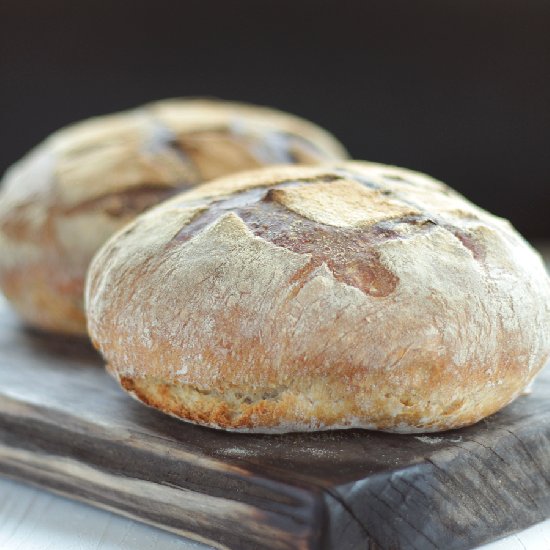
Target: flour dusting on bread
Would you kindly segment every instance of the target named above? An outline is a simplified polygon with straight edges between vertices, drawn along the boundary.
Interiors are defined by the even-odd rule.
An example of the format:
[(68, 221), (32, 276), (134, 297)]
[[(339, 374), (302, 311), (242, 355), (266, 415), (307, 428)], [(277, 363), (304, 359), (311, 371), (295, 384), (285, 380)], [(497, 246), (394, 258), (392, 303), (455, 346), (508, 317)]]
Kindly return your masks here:
[(223, 429), (269, 433), (358, 427), (399, 432), (432, 432), (468, 425), (496, 411), (515, 399), (541, 368), (549, 356), (550, 283), (540, 258), (508, 223), (476, 207), (442, 183), (410, 171), (371, 163), (349, 162), (314, 168), (271, 168), (220, 179), (180, 195), (151, 210), (110, 240), (93, 261), (87, 288), (89, 331), (123, 387), (143, 402), (185, 420)]

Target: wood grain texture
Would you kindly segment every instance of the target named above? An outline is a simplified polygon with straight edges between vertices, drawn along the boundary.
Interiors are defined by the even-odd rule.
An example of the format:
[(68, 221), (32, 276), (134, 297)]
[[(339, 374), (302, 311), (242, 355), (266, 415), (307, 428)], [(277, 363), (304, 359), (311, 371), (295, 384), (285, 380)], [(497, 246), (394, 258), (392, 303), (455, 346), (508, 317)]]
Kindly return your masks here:
[(104, 372), (100, 359), (83, 341), (57, 338), (25, 330), (1, 301), (0, 306), (0, 472), (155, 525), (219, 548), (240, 548), (432, 549), (467, 549), (524, 528), (550, 516), (550, 375), (542, 373), (531, 396), (523, 397), (498, 414), (470, 428), (426, 437), (391, 435), (358, 430), (272, 436), (226, 433), (186, 424), (146, 408), (124, 395)]
[[(155, 547), (164, 550), (211, 550), (211, 546), (202, 544), (103, 510), (91, 507), (86, 504), (67, 499), (28, 485), (0, 477), (0, 548), (14, 550), (150, 550)], [(519, 532), (481, 547), (477, 550), (548, 550), (550, 546), (550, 519)]]

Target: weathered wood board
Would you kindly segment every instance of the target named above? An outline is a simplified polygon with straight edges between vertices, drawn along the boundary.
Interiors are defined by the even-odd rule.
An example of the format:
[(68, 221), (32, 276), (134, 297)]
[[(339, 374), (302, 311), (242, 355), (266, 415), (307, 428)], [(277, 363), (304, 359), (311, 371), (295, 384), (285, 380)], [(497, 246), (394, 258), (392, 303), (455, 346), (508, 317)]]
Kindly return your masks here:
[(100, 359), (84, 341), (50, 337), (24, 329), (0, 298), (0, 474), (21, 479), (222, 548), (289, 549), (293, 548), (378, 549), (468, 549), (550, 517), (550, 373), (541, 375), (531, 396), (521, 398), (498, 414), (470, 428), (426, 437), (390, 435), (358, 430), (307, 434), (256, 436), (226, 433), (186, 424), (146, 408), (125, 395), (105, 373)]

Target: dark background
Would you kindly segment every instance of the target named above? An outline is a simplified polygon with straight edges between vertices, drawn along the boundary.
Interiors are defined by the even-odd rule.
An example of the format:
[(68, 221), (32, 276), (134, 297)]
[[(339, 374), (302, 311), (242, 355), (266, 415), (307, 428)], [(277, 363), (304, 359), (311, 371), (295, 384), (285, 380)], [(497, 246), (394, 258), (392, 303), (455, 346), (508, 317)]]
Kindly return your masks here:
[(206, 95), (270, 105), (299, 114), (326, 127), (344, 142), (355, 157), (401, 165), (424, 171), (444, 180), (481, 205), (508, 218), (529, 238), (550, 238), (550, 2), (530, 0), (335, 1), (309, 0), (194, 0), (135, 2), (75, 0), (0, 0), (0, 105), (0, 171), (56, 128), (81, 118), (130, 107), (153, 99), (183, 95)]

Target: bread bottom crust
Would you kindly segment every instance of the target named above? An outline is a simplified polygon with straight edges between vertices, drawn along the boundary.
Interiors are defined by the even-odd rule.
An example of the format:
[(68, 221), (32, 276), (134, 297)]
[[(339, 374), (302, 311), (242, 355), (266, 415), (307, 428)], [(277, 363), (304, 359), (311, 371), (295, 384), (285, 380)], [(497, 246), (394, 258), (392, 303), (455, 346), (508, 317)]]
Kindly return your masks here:
[(398, 433), (429, 433), (461, 428), (473, 424), (503, 408), (521, 394), (522, 388), (510, 388), (510, 392), (502, 392), (497, 396), (489, 389), (480, 390), (478, 395), (463, 396), (453, 400), (435, 396), (429, 401), (422, 399), (415, 401), (413, 396), (386, 394), (383, 390), (373, 398), (364, 398), (365, 392), (346, 389), (343, 384), (332, 381), (294, 384), (292, 388), (284, 387), (275, 387), (252, 391), (230, 386), (223, 390), (205, 390), (187, 384), (155, 378), (119, 376), (114, 368), (107, 366), (109, 371), (132, 397), (149, 406), (179, 419), (207, 427), (241, 432), (268, 433), (304, 432), (358, 428)]

